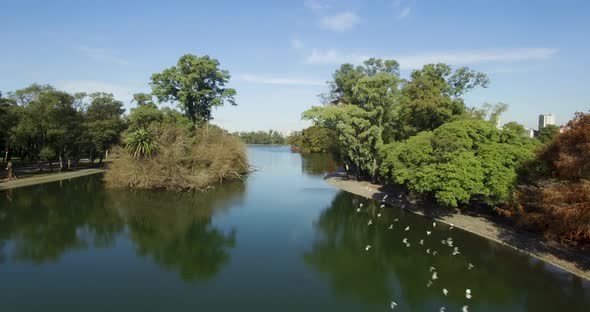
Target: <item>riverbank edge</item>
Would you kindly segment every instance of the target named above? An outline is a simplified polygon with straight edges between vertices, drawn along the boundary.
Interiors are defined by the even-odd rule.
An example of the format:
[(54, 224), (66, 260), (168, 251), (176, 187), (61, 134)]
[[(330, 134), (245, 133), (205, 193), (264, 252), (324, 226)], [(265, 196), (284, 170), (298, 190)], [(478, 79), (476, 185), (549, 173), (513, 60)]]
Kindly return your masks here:
[[(586, 268), (590, 263), (590, 253), (579, 254), (571, 250), (558, 246), (551, 246), (542, 240), (540, 236), (503, 225), (494, 222), (482, 217), (454, 213), (441, 216), (428, 215), (418, 209), (415, 203), (408, 200), (404, 194), (378, 190), (384, 186), (364, 181), (355, 181), (347, 179), (342, 172), (330, 173), (324, 177), (324, 182), (334, 187), (366, 198), (380, 201), (395, 207), (444, 223), (493, 241), (512, 248), (586, 280), (590, 282), (590, 269), (585, 269), (576, 263), (583, 263)], [(511, 237), (509, 241), (504, 237)], [(386, 194), (387, 198), (383, 200)]]
[(0, 184), (0, 192), (6, 190), (29, 186), (47, 183), (80, 177), (100, 173), (105, 172), (105, 169), (94, 168), (96, 169), (84, 169), (76, 171), (54, 174), (49, 175), (40, 177), (32, 177), (14, 180), (2, 182)]

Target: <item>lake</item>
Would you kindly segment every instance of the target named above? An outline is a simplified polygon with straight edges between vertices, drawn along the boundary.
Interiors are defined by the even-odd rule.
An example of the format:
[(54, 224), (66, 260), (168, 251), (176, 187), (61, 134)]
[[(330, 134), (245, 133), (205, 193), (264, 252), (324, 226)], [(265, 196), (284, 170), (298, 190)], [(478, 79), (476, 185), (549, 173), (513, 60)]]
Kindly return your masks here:
[[(242, 183), (227, 184), (207, 193), (187, 193), (113, 190), (104, 187), (101, 175), (97, 175), (0, 192), (0, 311), (371, 311), (390, 311), (393, 302), (395, 311), (459, 311), (467, 304), (469, 311), (590, 311), (590, 283), (545, 263), (498, 244), (440, 223), (434, 228), (431, 220), (402, 211), (395, 207), (380, 208), (380, 203), (337, 190), (323, 182), (324, 173), (335, 168), (334, 162), (322, 155), (303, 156), (290, 152), (288, 147), (249, 146), (249, 161), (258, 169)], [(466, 289), (471, 291), (472, 299), (466, 299)]]

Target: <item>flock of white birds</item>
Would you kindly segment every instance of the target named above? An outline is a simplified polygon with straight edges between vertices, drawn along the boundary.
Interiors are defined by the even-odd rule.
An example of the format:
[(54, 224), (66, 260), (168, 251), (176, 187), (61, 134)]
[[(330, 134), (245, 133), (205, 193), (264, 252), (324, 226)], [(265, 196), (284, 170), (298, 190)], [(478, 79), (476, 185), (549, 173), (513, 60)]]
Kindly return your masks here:
[[(445, 240), (441, 240), (441, 244), (452, 248), (451, 254), (454, 256), (460, 254), (459, 247), (454, 245), (452, 237), (449, 237)], [(430, 280), (427, 281), (426, 286), (431, 287), (438, 278), (438, 273), (435, 267), (431, 266), (430, 265), (429, 270), (432, 274)], [(434, 221), (432, 224), (432, 230), (426, 230), (426, 237), (430, 236), (438, 224)], [(472, 293), (470, 289), (465, 289), (465, 299), (472, 299)], [(436, 256), (438, 252), (429, 248), (427, 248), (425, 253)], [(389, 195), (385, 195), (382, 199), (380, 208), (385, 208), (385, 203)], [(401, 242), (407, 247), (411, 247), (411, 243), (404, 237)], [(399, 222), (399, 218), (395, 218), (388, 228), (390, 230), (394, 229), (394, 223)], [(392, 310), (396, 308), (398, 304), (394, 301), (391, 301), (390, 306)], [(464, 305), (461, 310), (463, 312), (469, 312), (469, 305)], [(361, 202), (356, 210), (359, 214), (363, 208), (363, 204)], [(446, 288), (442, 288), (442, 292), (444, 296), (448, 296), (449, 292)], [(472, 263), (468, 263), (467, 270), (471, 270), (475, 267)], [(442, 306), (439, 310), (441, 312), (446, 312), (446, 307)], [(373, 220), (369, 218), (368, 225), (369, 226), (373, 225)], [(368, 251), (371, 249), (371, 245), (366, 245), (365, 250)], [(454, 224), (449, 224), (449, 231), (454, 228)], [(410, 226), (406, 226), (403, 231), (410, 231)], [(424, 245), (424, 238), (419, 241), (419, 245)], [(377, 218), (381, 218), (381, 213), (377, 213)], [(366, 187), (367, 190), (374, 191), (367, 187)], [(397, 197), (401, 198), (402, 194)], [(402, 205), (403, 210), (405, 205)]]

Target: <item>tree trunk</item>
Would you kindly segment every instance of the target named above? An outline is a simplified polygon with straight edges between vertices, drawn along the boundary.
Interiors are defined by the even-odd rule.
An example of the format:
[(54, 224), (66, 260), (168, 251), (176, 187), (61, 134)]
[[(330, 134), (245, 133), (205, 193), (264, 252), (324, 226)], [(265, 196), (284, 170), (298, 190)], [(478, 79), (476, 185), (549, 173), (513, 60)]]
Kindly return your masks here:
[(51, 160), (49, 160), (50, 173), (53, 173), (53, 161)]

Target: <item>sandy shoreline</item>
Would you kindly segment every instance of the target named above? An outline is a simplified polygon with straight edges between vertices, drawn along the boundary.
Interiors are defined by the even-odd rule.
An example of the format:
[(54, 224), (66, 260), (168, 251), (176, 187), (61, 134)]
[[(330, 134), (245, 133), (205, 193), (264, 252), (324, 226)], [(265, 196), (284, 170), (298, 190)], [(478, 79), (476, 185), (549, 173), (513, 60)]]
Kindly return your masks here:
[(456, 227), (513, 248), (560, 268), (584, 279), (590, 280), (590, 250), (577, 250), (555, 244), (550, 244), (544, 241), (542, 237), (536, 234), (512, 227), (504, 222), (499, 218), (495, 221), (493, 216), (486, 216), (459, 213), (441, 214), (435, 209), (424, 209), (409, 200), (398, 191), (392, 190), (385, 190), (382, 186), (363, 181), (354, 181), (346, 179), (343, 173), (336, 173), (325, 176), (324, 181), (333, 186), (354, 194), (381, 201), (387, 195), (385, 202), (392, 205), (447, 224), (452, 224)]
[(2, 182), (0, 182), (0, 191), (22, 187), (40, 184), (62, 180), (74, 178), (104, 172), (104, 169), (84, 169), (76, 171), (54, 174), (38, 177), (33, 177), (14, 180)]

